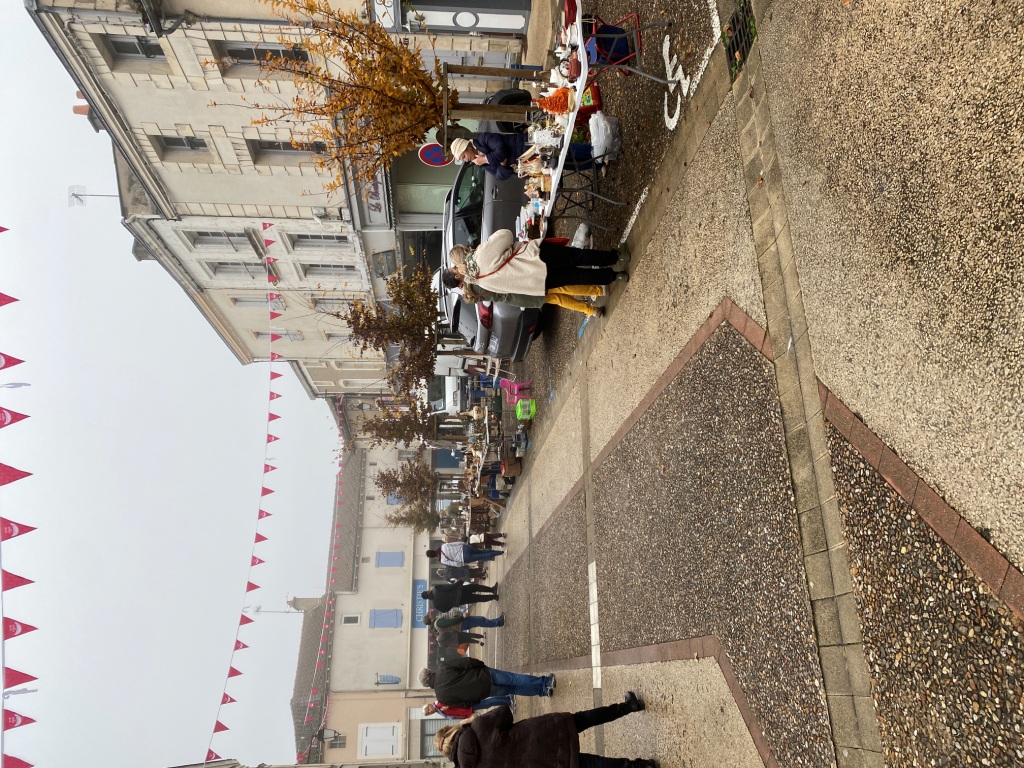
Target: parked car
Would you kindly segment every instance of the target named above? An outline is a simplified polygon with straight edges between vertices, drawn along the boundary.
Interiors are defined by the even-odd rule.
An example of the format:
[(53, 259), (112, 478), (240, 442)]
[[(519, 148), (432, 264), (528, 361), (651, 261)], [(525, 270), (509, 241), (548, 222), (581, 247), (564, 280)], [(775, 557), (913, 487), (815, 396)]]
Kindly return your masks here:
[[(475, 247), (498, 229), (515, 229), (518, 216), (526, 200), (523, 181), (516, 176), (501, 182), (478, 166), (466, 163), (461, 169), (445, 201), (443, 227), (442, 268), (449, 267), (448, 253), (454, 244), (461, 244)], [(533, 339), (540, 333), (541, 311), (535, 308), (522, 308), (499, 302), (479, 302), (475, 305), (464, 304), (459, 290), (447, 290), (439, 285), (443, 311), (453, 329), (457, 329), (476, 352), (518, 361), (525, 359)]]

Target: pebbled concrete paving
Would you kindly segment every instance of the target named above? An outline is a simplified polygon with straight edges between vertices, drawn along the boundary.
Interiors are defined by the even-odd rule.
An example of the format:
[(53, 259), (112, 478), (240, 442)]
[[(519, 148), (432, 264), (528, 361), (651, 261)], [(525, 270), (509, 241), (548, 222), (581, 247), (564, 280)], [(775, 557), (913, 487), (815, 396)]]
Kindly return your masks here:
[(761, 51), (812, 344), (819, 377), (887, 443), (976, 527), (990, 529), (993, 543), (1019, 566), (1024, 562), (1024, 402), (1022, 398), (1024, 331), (1020, 230), (1024, 209), (1020, 186), (1024, 138), (1024, 75), (1010, 40), (1019, 38), (1024, 6), (1019, 0), (982, 4), (947, 0), (910, 6), (893, 0), (835, 2), (783, 0), (772, 4), (760, 28)]

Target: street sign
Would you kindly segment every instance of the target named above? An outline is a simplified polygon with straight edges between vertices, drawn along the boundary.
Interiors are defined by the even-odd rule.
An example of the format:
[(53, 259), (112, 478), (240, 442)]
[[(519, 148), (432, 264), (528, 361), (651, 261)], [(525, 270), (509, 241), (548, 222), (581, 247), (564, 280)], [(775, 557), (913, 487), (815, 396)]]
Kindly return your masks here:
[(421, 147), (418, 152), (419, 158), (424, 164), (434, 167), (442, 167), (447, 165), (453, 161), (454, 157), (447, 156), (443, 146), (437, 143), (428, 143)]

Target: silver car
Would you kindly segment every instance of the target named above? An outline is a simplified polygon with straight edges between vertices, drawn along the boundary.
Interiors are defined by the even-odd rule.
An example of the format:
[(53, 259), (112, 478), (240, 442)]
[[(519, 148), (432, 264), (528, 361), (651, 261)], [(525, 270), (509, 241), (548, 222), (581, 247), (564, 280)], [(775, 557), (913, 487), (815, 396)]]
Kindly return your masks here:
[[(461, 169), (445, 202), (443, 233), (442, 268), (449, 268), (448, 253), (453, 245), (460, 244), (475, 247), (498, 229), (515, 229), (518, 216), (526, 200), (523, 181), (516, 177), (499, 182), (479, 166), (467, 163)], [(457, 329), (476, 352), (515, 361), (525, 360), (533, 339), (540, 334), (541, 311), (536, 308), (523, 308), (499, 302), (479, 302), (475, 305), (463, 303), (458, 289), (449, 291), (441, 287), (442, 307), (453, 329)]]

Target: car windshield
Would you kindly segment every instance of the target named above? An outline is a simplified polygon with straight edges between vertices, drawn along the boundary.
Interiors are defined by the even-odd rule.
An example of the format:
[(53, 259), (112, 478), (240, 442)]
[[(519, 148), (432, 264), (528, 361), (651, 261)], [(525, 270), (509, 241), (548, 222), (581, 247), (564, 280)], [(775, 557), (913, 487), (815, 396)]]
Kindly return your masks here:
[(451, 226), (453, 244), (475, 246), (480, 243), (483, 217), (484, 180), (485, 172), (479, 166), (468, 166), (463, 172), (454, 191), (453, 209), (455, 213)]

